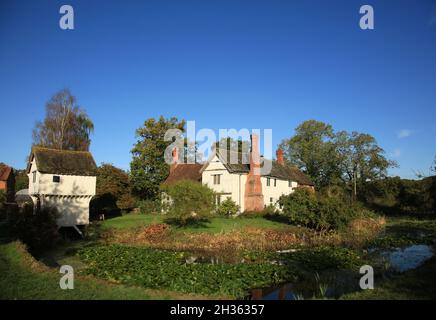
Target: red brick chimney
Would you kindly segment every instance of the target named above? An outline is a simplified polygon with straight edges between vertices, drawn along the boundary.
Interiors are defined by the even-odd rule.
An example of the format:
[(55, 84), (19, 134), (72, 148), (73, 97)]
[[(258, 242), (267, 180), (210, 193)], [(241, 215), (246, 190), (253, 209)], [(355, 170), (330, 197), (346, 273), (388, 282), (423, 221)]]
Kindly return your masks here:
[(172, 152), (172, 156), (173, 160), (172, 164), (170, 166), (170, 173), (174, 171), (174, 170), (177, 166), (178, 162), (178, 152), (177, 147), (175, 147)]
[(250, 212), (256, 212), (264, 210), (264, 205), (261, 181), (260, 152), (259, 154), (259, 139), (256, 134), (252, 134), (251, 139), (250, 169), (245, 186), (245, 195), (244, 197), (245, 211)]
[(284, 165), (284, 158), (283, 151), (282, 149), (278, 149), (276, 152), (277, 163), (281, 165)]

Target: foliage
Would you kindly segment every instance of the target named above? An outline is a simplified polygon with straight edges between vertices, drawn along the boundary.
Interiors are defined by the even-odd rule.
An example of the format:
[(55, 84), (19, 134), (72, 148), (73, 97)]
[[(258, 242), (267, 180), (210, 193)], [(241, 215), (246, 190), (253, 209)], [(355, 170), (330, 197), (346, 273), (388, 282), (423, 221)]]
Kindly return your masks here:
[(352, 187), (354, 199), (357, 195), (357, 185), (361, 186), (365, 181), (370, 180), (378, 179), (386, 176), (386, 170), (390, 167), (396, 166), (396, 162), (385, 159), (384, 151), (377, 143), (375, 138), (368, 134), (364, 134), (356, 132), (349, 133), (345, 131), (340, 131), (335, 136), (335, 147), (338, 157), (339, 171), (341, 179)]
[(94, 125), (84, 110), (77, 105), (76, 98), (72, 95), (68, 89), (63, 89), (54, 95), (46, 104), (46, 115), (44, 121), (36, 123), (33, 133), (33, 143), (40, 146), (63, 150), (75, 150), (88, 151), (91, 142), (90, 135), (94, 129)]
[(45, 207), (39, 210), (34, 214), (32, 205), (26, 205), (23, 209), (18, 210), (9, 216), (9, 229), (12, 236), (13, 237), (20, 240), (28, 246), (31, 252), (37, 254), (44, 250), (54, 247), (60, 239), (58, 231), (58, 227), (56, 222), (58, 214), (57, 210), (55, 208)]
[(283, 282), (293, 276), (287, 267), (268, 263), (258, 264), (211, 264), (207, 263), (189, 264), (185, 262), (189, 255), (185, 253), (156, 250), (140, 247), (131, 247), (115, 245), (84, 248), (78, 254), (89, 266), (85, 273), (106, 279), (118, 281), (130, 285), (137, 285), (149, 288), (162, 288), (177, 291), (204, 294), (219, 294), (241, 298), (246, 295), (249, 289), (255, 287), (264, 287)]
[(29, 183), (28, 177), (26, 171), (27, 170), (22, 170), (14, 169), (15, 175), (15, 189), (17, 192), (23, 189), (28, 189)]
[(130, 186), (129, 177), (127, 173), (121, 169), (109, 164), (104, 163), (98, 167), (97, 172), (97, 195), (101, 196), (107, 194), (112, 196), (116, 203), (116, 206), (122, 209), (131, 209), (136, 206), (135, 199), (131, 195), (130, 190)]
[(283, 140), (280, 146), (284, 150), (287, 161), (305, 171), (313, 180), (317, 187), (325, 186), (331, 183), (337, 173), (335, 148), (333, 142), (334, 132), (331, 125), (315, 120), (308, 120), (299, 125), (295, 130), (295, 134), (292, 138)]
[(370, 181), (365, 183), (359, 198), (365, 205), (389, 215), (421, 215), (436, 214), (436, 176), (425, 178), (421, 180), (412, 180), (402, 179), (398, 177), (392, 177)]
[(289, 220), (293, 224), (301, 225), (320, 230), (338, 229), (344, 227), (355, 217), (366, 212), (366, 211), (356, 205), (352, 205), (337, 197), (323, 197), (303, 188), (299, 188), (292, 193), (281, 197), (279, 202), (283, 209), (283, 213)]
[(14, 300), (18, 299), (31, 300), (41, 299), (46, 300), (87, 300), (96, 299), (100, 300), (109, 299), (124, 299), (128, 300), (139, 299), (197, 299), (201, 297), (159, 290), (151, 290), (135, 287), (129, 287), (119, 284), (115, 284), (88, 276), (85, 277), (75, 274), (74, 283), (74, 290), (60, 290), (59, 285), (60, 274), (58, 269), (50, 269), (32, 257), (27, 251), (25, 247), (22, 243), (18, 241), (0, 245), (0, 289), (0, 299), (5, 300)]
[(220, 203), (216, 210), (216, 212), (218, 215), (225, 216), (233, 216), (237, 214), (240, 210), (240, 208), (232, 199), (228, 197), (228, 198)]
[(280, 146), (285, 152), (287, 161), (305, 171), (313, 180), (318, 189), (340, 183), (342, 181), (353, 190), (353, 194), (356, 195), (358, 189), (363, 183), (369, 179), (377, 179), (386, 175), (386, 171), (389, 167), (396, 166), (396, 163), (387, 159), (384, 155), (384, 151), (377, 143), (375, 138), (368, 134), (355, 132), (349, 133), (345, 131), (335, 132), (331, 125), (321, 122), (313, 120), (308, 120), (299, 125), (295, 130), (295, 134), (292, 138), (283, 140)]
[(299, 266), (308, 271), (322, 271), (330, 269), (338, 270), (355, 269), (361, 265), (362, 261), (358, 254), (351, 249), (339, 247), (323, 246), (319, 246), (319, 247), (303, 249), (295, 252), (283, 255), (281, 256), (289, 263), (297, 263)]
[(0, 190), (0, 214), (2, 213), (4, 208), (4, 204), (6, 201), (7, 197), (6, 196), (6, 192), (5, 194), (4, 190)]
[(317, 214), (318, 205), (318, 201), (314, 193), (304, 189), (299, 188), (292, 193), (286, 196), (280, 196), (279, 203), (282, 208), (284, 215), (289, 218), (289, 221), (294, 224), (318, 228), (320, 225)]
[(101, 214), (105, 214), (107, 216), (116, 216), (121, 214), (120, 210), (117, 205), (117, 200), (114, 195), (109, 193), (105, 193), (100, 195), (93, 197), (90, 203), (90, 218), (95, 219)]
[(157, 199), (148, 199), (139, 201), (139, 202), (138, 206), (141, 214), (158, 214), (162, 213), (162, 202), (159, 198)]
[(180, 121), (174, 117), (166, 119), (162, 116), (157, 120), (151, 118), (145, 121), (143, 127), (136, 130), (137, 142), (132, 150), (132, 160), (130, 166), (131, 170), (130, 175), (134, 194), (143, 199), (150, 198), (156, 198), (159, 193), (159, 185), (165, 180), (169, 173), (169, 166), (165, 160), (165, 151), (172, 141), (165, 141), (165, 135), (168, 130), (173, 129), (179, 130), (180, 135), (184, 132), (185, 120)]
[(170, 185), (163, 187), (163, 191), (169, 196), (170, 200), (167, 204), (168, 206), (168, 215), (176, 220), (179, 224), (184, 225), (191, 221), (197, 221), (209, 217), (214, 207), (214, 192), (208, 187), (200, 183), (188, 180), (182, 180)]

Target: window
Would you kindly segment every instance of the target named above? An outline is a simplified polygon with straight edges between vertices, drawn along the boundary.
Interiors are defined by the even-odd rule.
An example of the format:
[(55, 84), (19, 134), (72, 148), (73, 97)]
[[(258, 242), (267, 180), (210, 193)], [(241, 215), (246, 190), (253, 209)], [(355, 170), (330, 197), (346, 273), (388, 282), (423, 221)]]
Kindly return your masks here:
[(221, 196), (220, 195), (216, 195), (216, 205), (219, 206), (221, 202)]
[(274, 179), (274, 187), (276, 187), (277, 183), (277, 179)]
[(272, 205), (273, 201), (273, 198), (271, 196), (270, 198), (270, 202)]
[(220, 183), (220, 176), (222, 175), (216, 174), (214, 175), (213, 176), (213, 184), (215, 185), (219, 185)]
[(290, 179), (288, 182), (288, 187), (292, 187), (292, 182)]
[(36, 171), (34, 171), (32, 172), (33, 176), (33, 180), (32, 178), (34, 184), (35, 182), (36, 184)]
[(270, 186), (270, 178), (267, 178), (267, 186)]
[(60, 181), (60, 176), (53, 176), (53, 182), (55, 183), (59, 183)]

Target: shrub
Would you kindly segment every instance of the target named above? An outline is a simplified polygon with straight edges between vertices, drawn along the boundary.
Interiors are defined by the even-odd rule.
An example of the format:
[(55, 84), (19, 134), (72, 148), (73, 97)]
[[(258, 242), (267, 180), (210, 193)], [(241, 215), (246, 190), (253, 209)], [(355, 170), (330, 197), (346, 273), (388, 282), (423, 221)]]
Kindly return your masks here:
[(16, 238), (25, 243), (33, 254), (37, 254), (46, 249), (54, 247), (60, 239), (60, 236), (58, 232), (58, 227), (56, 222), (58, 214), (56, 208), (46, 207), (41, 209), (34, 214), (32, 205), (26, 205), (22, 210), (18, 210), (10, 215), (9, 223), (9, 227), (12, 237)]
[(214, 207), (214, 192), (208, 187), (197, 182), (186, 180), (182, 180), (163, 188), (163, 190), (170, 198), (166, 205), (169, 216), (173, 218), (181, 225), (185, 225), (191, 221), (197, 221), (209, 217)]
[(122, 195), (121, 195), (117, 201), (116, 200), (116, 204), (120, 209), (129, 211), (136, 207), (136, 200), (130, 193), (126, 193)]
[(109, 193), (98, 195), (93, 198), (90, 203), (90, 219), (97, 219), (100, 214), (104, 214), (107, 216), (117, 216), (121, 215), (120, 210), (117, 205), (117, 201), (115, 196)]
[(319, 218), (317, 215), (318, 205), (318, 201), (314, 193), (309, 191), (305, 189), (296, 189), (295, 192), (285, 196), (280, 196), (279, 203), (282, 208), (284, 215), (288, 217), (289, 221), (294, 224), (307, 226), (312, 227), (317, 227), (319, 224)]
[(2, 190), (0, 190), (0, 215), (4, 210), (4, 204), (6, 201), (6, 193)]
[(350, 205), (342, 199), (334, 196), (325, 197), (319, 196), (305, 189), (297, 189), (294, 193), (281, 197), (279, 202), (283, 209), (283, 214), (288, 218), (291, 223), (319, 230), (339, 229), (347, 225), (354, 217), (367, 215), (369, 211), (363, 209), (356, 205)]
[(158, 214), (162, 212), (162, 204), (160, 199), (148, 199), (144, 200), (141, 200), (138, 205), (139, 209), (140, 214)]
[(236, 215), (240, 210), (240, 208), (231, 198), (227, 198), (227, 199), (220, 203), (221, 204), (217, 207), (216, 212), (218, 215), (227, 216), (231, 216)]

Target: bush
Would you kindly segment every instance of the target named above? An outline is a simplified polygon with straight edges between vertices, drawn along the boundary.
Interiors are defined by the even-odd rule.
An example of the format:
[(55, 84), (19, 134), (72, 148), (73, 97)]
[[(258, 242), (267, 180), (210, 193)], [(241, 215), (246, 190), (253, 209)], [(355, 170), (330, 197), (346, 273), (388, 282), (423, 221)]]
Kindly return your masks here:
[(101, 213), (107, 216), (121, 216), (121, 211), (117, 204), (117, 200), (115, 196), (109, 193), (98, 195), (93, 198), (90, 203), (90, 219), (97, 219)]
[(139, 202), (138, 206), (139, 208), (139, 212), (142, 214), (158, 214), (162, 212), (162, 204), (160, 199), (146, 199), (148, 200), (143, 200)]
[(122, 195), (121, 195), (117, 201), (116, 200), (116, 204), (121, 210), (125, 210), (129, 211), (136, 207), (136, 200), (130, 193), (126, 193)]
[(11, 234), (11, 236), (24, 242), (28, 247), (30, 252), (37, 254), (56, 245), (60, 239), (60, 236), (58, 232), (58, 227), (56, 222), (58, 214), (55, 208), (46, 207), (39, 210), (34, 214), (32, 205), (26, 205), (22, 210), (18, 210), (10, 215), (9, 223), (9, 227)]
[(319, 224), (319, 218), (317, 215), (318, 205), (318, 201), (314, 193), (309, 191), (305, 189), (296, 189), (294, 193), (280, 197), (279, 203), (282, 208), (284, 215), (288, 217), (290, 222), (293, 224), (302, 225), (312, 227), (317, 227)]
[(0, 214), (2, 214), (4, 210), (4, 205), (6, 201), (6, 193), (2, 190), (0, 190)]
[(170, 199), (166, 204), (166, 209), (170, 217), (174, 218), (180, 225), (185, 225), (191, 221), (197, 221), (209, 217), (214, 207), (214, 192), (208, 187), (197, 182), (186, 180), (182, 180), (165, 187), (162, 190), (168, 195)]
[(339, 229), (347, 225), (355, 216), (367, 214), (362, 209), (355, 205), (350, 205), (340, 198), (334, 196), (326, 197), (318, 196), (311, 192), (305, 189), (297, 189), (294, 193), (281, 197), (279, 202), (283, 209), (283, 214), (288, 218), (291, 223), (319, 230)]
[(220, 203), (221, 204), (217, 207), (216, 212), (218, 215), (227, 216), (233, 216), (237, 214), (240, 210), (240, 208), (231, 198), (227, 198), (227, 199)]

